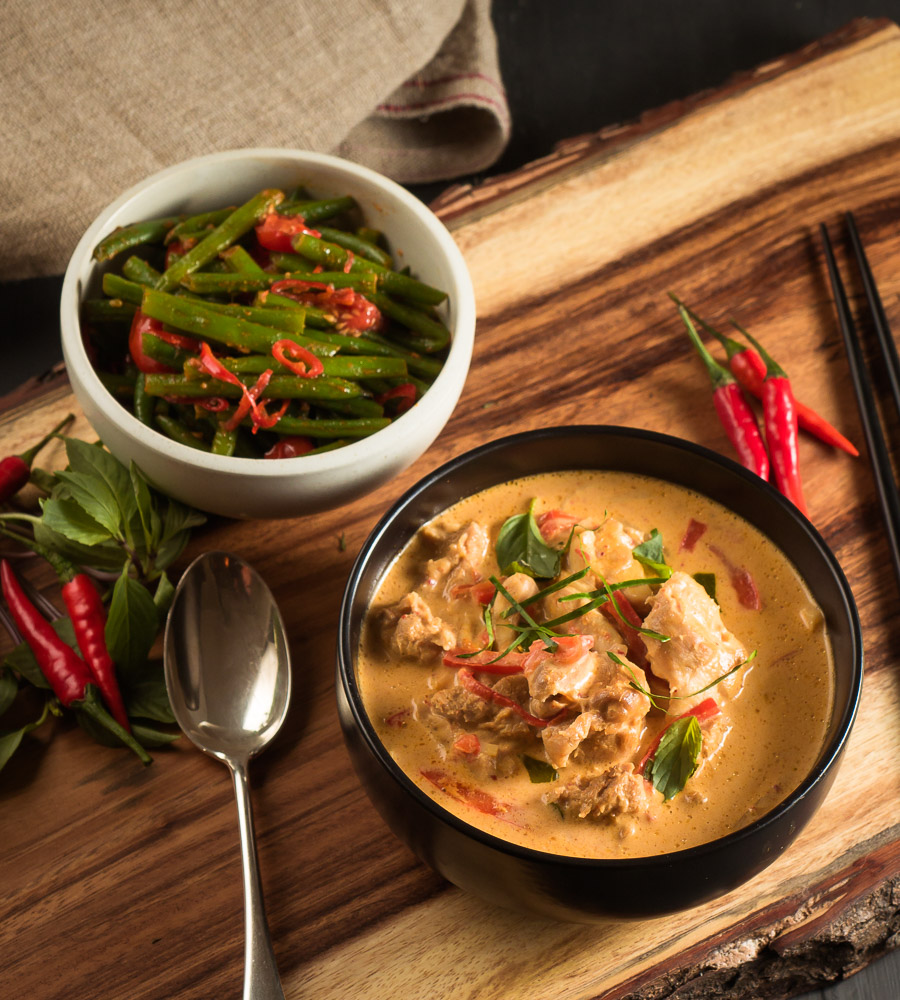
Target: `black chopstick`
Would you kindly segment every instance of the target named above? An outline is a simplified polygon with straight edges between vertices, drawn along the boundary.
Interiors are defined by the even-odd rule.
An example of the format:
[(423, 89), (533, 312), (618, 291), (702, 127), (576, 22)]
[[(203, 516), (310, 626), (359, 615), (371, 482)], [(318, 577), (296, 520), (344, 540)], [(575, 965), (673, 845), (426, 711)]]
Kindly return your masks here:
[[(848, 359), (849, 368), (856, 396), (879, 500), (884, 520), (896, 578), (900, 583), (900, 500), (886, 441), (875, 400), (872, 382), (864, 358), (858, 332), (851, 313), (843, 282), (838, 271), (830, 239), (826, 227), (822, 224), (820, 230), (837, 313)], [(847, 219), (857, 263), (861, 270), (868, 303), (879, 335), (879, 346), (895, 395), (895, 402), (900, 413), (900, 393), (893, 386), (900, 386), (900, 366), (877, 290), (854, 222), (849, 214)], [(882, 334), (886, 335), (888, 345), (883, 339)]]

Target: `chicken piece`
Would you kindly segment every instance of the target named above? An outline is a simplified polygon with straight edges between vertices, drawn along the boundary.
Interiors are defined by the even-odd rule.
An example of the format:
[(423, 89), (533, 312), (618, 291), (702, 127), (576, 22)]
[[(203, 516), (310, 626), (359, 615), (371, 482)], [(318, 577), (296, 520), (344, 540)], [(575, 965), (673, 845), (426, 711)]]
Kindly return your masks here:
[(544, 795), (543, 801), (558, 805), (567, 819), (613, 820), (628, 815), (650, 817), (654, 803), (650, 786), (633, 771), (633, 764), (612, 765), (597, 776), (579, 775), (561, 786), (552, 789)]
[[(622, 655), (627, 648), (620, 633), (612, 623), (597, 609), (593, 609), (578, 617), (558, 627), (560, 630), (572, 634), (583, 634), (592, 637), (594, 650), (598, 652), (612, 651)], [(592, 576), (587, 577), (561, 590), (546, 596), (541, 602), (544, 620), (549, 621), (569, 613), (588, 603), (588, 598), (568, 600), (562, 599), (570, 594), (587, 592), (597, 587)]]
[[(670, 637), (665, 643), (648, 636), (644, 637), (651, 669), (656, 676), (668, 682), (671, 694), (681, 697), (700, 690), (747, 658), (745, 647), (723, 624), (719, 607), (702, 586), (686, 573), (677, 571), (663, 584), (651, 601), (651, 610), (644, 622), (645, 628)], [(681, 711), (709, 696), (708, 692), (678, 703)], [(716, 689), (729, 690), (736, 681), (733, 675)]]
[[(633, 550), (644, 538), (639, 532), (626, 528), (620, 521), (608, 517), (596, 530), (576, 531), (566, 561), (566, 573), (575, 573), (588, 564), (599, 579), (612, 584), (645, 576), (644, 567), (634, 558)], [(628, 589), (627, 596), (632, 603), (641, 606), (645, 605), (651, 593), (650, 587), (640, 585)]]
[(457, 636), (452, 626), (433, 614), (427, 602), (416, 592), (411, 592), (395, 605), (384, 609), (381, 613), (382, 636), (386, 646), (392, 651), (404, 657), (422, 661), (432, 661), (437, 655), (439, 650), (447, 650), (457, 646)]
[(422, 586), (438, 593), (447, 601), (457, 596), (454, 589), (482, 581), (484, 565), (490, 550), (490, 537), (487, 529), (478, 522), (472, 521), (456, 531), (447, 533), (433, 526), (423, 529), (423, 536), (440, 546), (440, 556), (427, 561), (425, 565), (425, 577)]
[[(514, 740), (517, 746), (523, 741), (532, 742), (535, 737), (533, 729), (515, 710), (486, 700), (458, 685), (432, 692), (427, 699), (424, 709), (472, 732), (476, 727), (481, 734), (497, 743)], [(492, 688), (521, 705), (528, 700), (527, 682), (521, 674), (499, 678)]]
[(595, 763), (623, 763), (637, 753), (650, 705), (649, 698), (633, 686), (634, 679), (642, 686), (647, 685), (643, 670), (625, 660), (624, 654), (619, 657), (627, 666), (617, 663), (605, 654), (590, 650), (590, 637), (579, 636), (557, 653), (535, 658), (524, 667), (531, 695), (530, 712), (540, 718), (549, 718), (567, 708), (575, 709), (573, 713), (540, 730), (547, 758), (557, 768), (565, 766), (572, 754), (578, 752), (580, 758)]
[[(505, 651), (516, 641), (518, 634), (509, 624), (519, 624), (522, 616), (518, 613), (504, 619), (504, 614), (512, 605), (502, 593), (498, 592), (492, 606), (492, 616), (494, 631), (494, 650)], [(524, 606), (538, 591), (538, 586), (533, 578), (524, 573), (515, 573), (501, 581), (504, 588), (517, 603)]]

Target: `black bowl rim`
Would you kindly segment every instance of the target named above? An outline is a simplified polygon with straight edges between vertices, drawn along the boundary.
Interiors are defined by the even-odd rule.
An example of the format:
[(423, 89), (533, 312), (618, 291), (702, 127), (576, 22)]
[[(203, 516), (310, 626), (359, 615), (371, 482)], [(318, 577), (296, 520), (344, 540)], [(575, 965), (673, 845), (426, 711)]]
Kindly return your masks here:
[[(695, 443), (659, 432), (616, 425), (578, 424), (547, 427), (504, 436), (467, 451), (444, 463), (408, 489), (387, 511), (373, 529), (360, 550), (352, 568), (341, 602), (337, 650), (337, 675), (358, 732), (386, 772), (434, 818), (484, 846), (527, 862), (556, 865), (572, 869), (627, 870), (663, 869), (682, 862), (687, 863), (727, 850), (755, 837), (779, 821), (823, 781), (842, 754), (858, 710), (863, 678), (863, 645), (858, 611), (849, 584), (833, 552), (810, 521), (771, 485), (731, 459)], [(768, 499), (783, 508), (829, 566), (839, 586), (852, 636), (853, 658), (850, 692), (833, 737), (823, 748), (810, 773), (790, 795), (757, 820), (728, 835), (678, 852), (629, 858), (583, 858), (542, 851), (505, 841), (459, 818), (421, 790), (395, 762), (378, 737), (365, 710), (356, 680), (354, 666), (355, 650), (351, 650), (350, 615), (354, 595), (373, 549), (396, 517), (422, 493), (437, 482), (484, 455), (522, 443), (545, 438), (577, 436), (615, 436), (655, 441), (720, 465), (747, 482), (750, 487), (768, 494)]]

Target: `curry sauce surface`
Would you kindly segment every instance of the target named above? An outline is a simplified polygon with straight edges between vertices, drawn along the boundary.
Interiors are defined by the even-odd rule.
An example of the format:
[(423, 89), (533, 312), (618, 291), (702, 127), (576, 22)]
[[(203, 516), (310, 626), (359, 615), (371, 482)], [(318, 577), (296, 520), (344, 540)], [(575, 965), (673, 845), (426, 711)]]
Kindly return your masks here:
[[(656, 807), (653, 819), (640, 821), (631, 832), (604, 821), (563, 819), (559, 811), (541, 800), (549, 785), (532, 782), (524, 766), (510, 776), (488, 778), (482, 787), (503, 806), (502, 814), (489, 815), (454, 797), (422, 775), (438, 767), (460, 782), (472, 784), (472, 773), (407, 710), (434, 689), (453, 683), (453, 670), (437, 659), (427, 666), (388, 654), (374, 622), (378, 609), (394, 604), (421, 582), (423, 565), (431, 553), (419, 535), (415, 536), (382, 579), (365, 624), (358, 661), (358, 678), (363, 701), (377, 734), (402, 770), (444, 809), (496, 836), (537, 850), (588, 858), (638, 857), (672, 852), (713, 840), (755, 820), (788, 795), (807, 776), (822, 747), (833, 703), (833, 663), (824, 618), (801, 577), (783, 553), (758, 530), (714, 501), (684, 488), (645, 476), (617, 472), (579, 471), (536, 475), (491, 488), (460, 501), (431, 522), (452, 529), (475, 519), (490, 529), (492, 543), (506, 518), (523, 512), (536, 497), (535, 512), (561, 508), (579, 517), (602, 520), (607, 514), (648, 535), (654, 527), (662, 533), (666, 560), (674, 571), (716, 574), (716, 596), (725, 625), (757, 656), (741, 672), (728, 700), (728, 735), (712, 757), (703, 761), (682, 792)], [(760, 611), (742, 606), (730, 577), (734, 566), (750, 571), (762, 600)], [(691, 552), (679, 548), (692, 518), (707, 527)]]

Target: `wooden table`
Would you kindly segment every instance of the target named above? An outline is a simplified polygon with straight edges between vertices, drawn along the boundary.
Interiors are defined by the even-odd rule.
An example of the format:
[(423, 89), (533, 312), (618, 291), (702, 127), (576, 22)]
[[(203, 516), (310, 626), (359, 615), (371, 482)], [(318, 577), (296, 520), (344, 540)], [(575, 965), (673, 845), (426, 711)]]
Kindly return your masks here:
[[(471, 375), (457, 410), (437, 443), (412, 468), (364, 500), (330, 513), (294, 521), (209, 524), (190, 549), (233, 548), (256, 565), (276, 594), (289, 628), (297, 691), (286, 730), (252, 772), (261, 864), (273, 937), (288, 998), (317, 997), (619, 998), (787, 996), (863, 965), (886, 948), (900, 909), (900, 699), (894, 651), (898, 602), (868, 465), (804, 437), (801, 454), (811, 518), (834, 549), (851, 582), (863, 621), (867, 669), (860, 714), (841, 773), (823, 809), (787, 854), (749, 884), (713, 903), (677, 916), (629, 924), (559, 925), (497, 910), (443, 883), (392, 837), (366, 799), (342, 746), (332, 691), (339, 598), (353, 558), (375, 521), (404, 488), (451, 456), (506, 432), (562, 423), (618, 423), (671, 432), (728, 453), (728, 443), (713, 417), (705, 374), (694, 357), (665, 292), (674, 290), (715, 323), (736, 314), (790, 371), (799, 395), (858, 441), (861, 435), (815, 230), (825, 220), (836, 237), (842, 211), (855, 211), (891, 321), (900, 325), (900, 29), (882, 22), (862, 24), (707, 95), (648, 114), (636, 124), (567, 142), (550, 158), (476, 189), (451, 189), (436, 206), (465, 252), (477, 290), (479, 321)], [(226, 771), (181, 741), (144, 770), (129, 754), (97, 747), (65, 722), (37, 732), (0, 775), (0, 949), (0, 995), (34, 1000), (238, 996), (242, 978), (242, 909), (236, 817)], [(0, 427), (0, 454), (19, 449), (73, 403), (63, 378), (9, 396)]]

